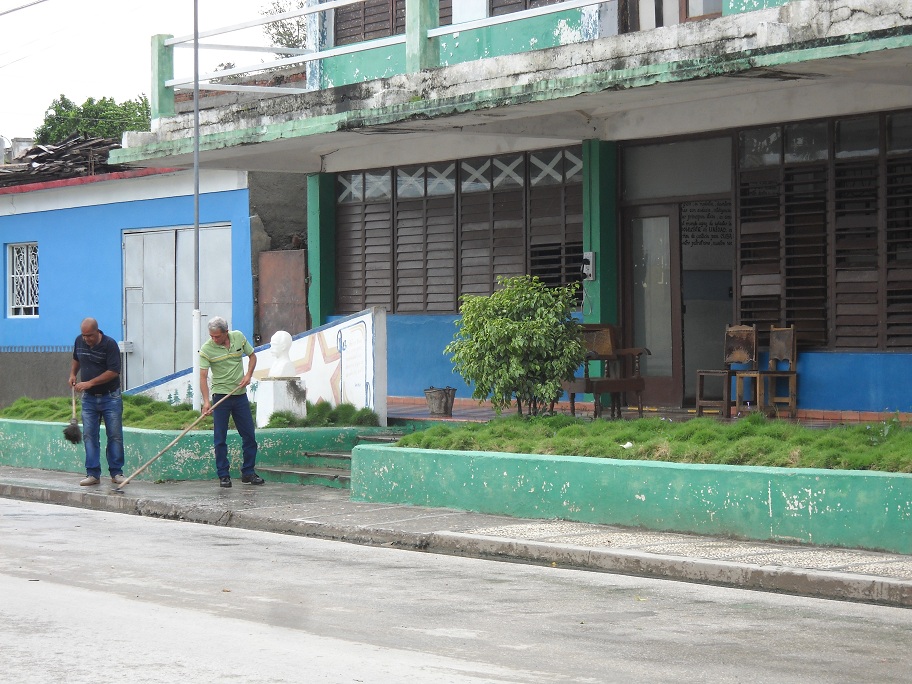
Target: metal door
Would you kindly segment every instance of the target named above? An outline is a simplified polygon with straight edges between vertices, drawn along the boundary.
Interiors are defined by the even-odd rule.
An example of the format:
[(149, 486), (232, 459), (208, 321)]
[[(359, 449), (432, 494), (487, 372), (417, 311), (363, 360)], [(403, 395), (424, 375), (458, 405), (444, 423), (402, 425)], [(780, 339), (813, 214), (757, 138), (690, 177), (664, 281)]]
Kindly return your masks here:
[[(123, 250), (124, 260), (124, 337), (127, 349), (125, 356), (124, 386), (129, 389), (155, 380), (192, 366), (195, 351), (192, 347), (192, 316), (194, 295), (193, 228), (171, 229), (124, 232)], [(231, 320), (231, 238), (230, 225), (200, 227), (200, 308), (204, 316), (221, 315)]]

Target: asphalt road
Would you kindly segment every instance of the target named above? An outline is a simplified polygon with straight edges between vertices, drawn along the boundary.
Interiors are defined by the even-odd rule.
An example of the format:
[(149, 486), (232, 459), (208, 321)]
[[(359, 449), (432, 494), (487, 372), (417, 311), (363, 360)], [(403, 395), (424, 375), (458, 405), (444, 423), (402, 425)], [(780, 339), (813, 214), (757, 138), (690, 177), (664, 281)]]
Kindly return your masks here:
[(912, 610), (761, 593), (657, 580), (418, 553), (0, 499), (0, 680), (15, 682), (308, 682), (425, 683), (502, 682), (796, 682), (909, 682), (907, 656), (912, 643)]

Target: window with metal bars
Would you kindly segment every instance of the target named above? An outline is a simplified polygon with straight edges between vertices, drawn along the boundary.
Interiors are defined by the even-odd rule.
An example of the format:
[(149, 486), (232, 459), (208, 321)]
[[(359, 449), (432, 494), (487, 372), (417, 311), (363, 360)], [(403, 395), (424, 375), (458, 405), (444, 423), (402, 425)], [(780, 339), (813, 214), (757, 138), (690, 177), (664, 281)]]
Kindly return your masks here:
[(912, 113), (906, 112), (839, 120), (794, 124), (740, 132), (739, 136), (738, 207), (739, 308), (742, 323), (756, 323), (760, 332), (772, 325), (796, 325), (800, 345), (806, 348), (859, 349), (907, 349), (912, 347)]
[(8, 267), (9, 317), (33, 317), (39, 315), (39, 288), (38, 247), (37, 243), (21, 243), (8, 245)]
[[(357, 3), (336, 9), (334, 21), (335, 45), (343, 45), (403, 34), (405, 30), (405, 0), (366, 0), (362, 3)], [(439, 0), (439, 18), (441, 26), (452, 24), (452, 0)]]
[(337, 312), (349, 314), (370, 306), (383, 306), (389, 311), (403, 313), (451, 313), (457, 311), (459, 294), (491, 294), (498, 276), (533, 274), (552, 286), (579, 282), (582, 253), (582, 148), (576, 147), (403, 167), (382, 171), (348, 173), (338, 175), (337, 242)]

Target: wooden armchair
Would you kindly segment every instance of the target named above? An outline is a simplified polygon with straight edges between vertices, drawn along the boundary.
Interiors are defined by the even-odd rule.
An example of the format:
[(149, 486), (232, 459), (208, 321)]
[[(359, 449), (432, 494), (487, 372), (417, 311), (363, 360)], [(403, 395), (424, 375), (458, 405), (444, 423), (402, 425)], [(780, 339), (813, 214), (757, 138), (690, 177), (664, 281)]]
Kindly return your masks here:
[[(696, 416), (702, 416), (705, 408), (717, 408), (722, 417), (730, 418), (732, 405), (731, 388), (732, 379), (741, 371), (733, 366), (747, 366), (746, 371), (757, 371), (757, 340), (756, 325), (728, 325), (725, 330), (723, 369), (697, 370), (696, 405)], [(708, 377), (722, 378), (722, 399), (709, 398), (705, 397), (705, 380)], [(743, 393), (743, 381), (745, 374), (736, 385), (735, 403), (740, 406)], [(755, 393), (757, 388), (756, 382), (752, 388)]]
[[(562, 383), (563, 389), (569, 394), (571, 414), (575, 416), (575, 394), (580, 393), (590, 393), (594, 395), (594, 418), (600, 418), (602, 411), (601, 394), (611, 394), (610, 416), (618, 419), (621, 415), (621, 395), (628, 392), (635, 392), (637, 396), (638, 415), (642, 418), (643, 412), (641, 393), (645, 386), (645, 381), (640, 372), (640, 356), (652, 353), (646, 348), (619, 348), (620, 332), (616, 326), (609, 324), (583, 324), (583, 341), (587, 351), (583, 377)], [(589, 361), (604, 361), (604, 375), (595, 377), (590, 376)]]

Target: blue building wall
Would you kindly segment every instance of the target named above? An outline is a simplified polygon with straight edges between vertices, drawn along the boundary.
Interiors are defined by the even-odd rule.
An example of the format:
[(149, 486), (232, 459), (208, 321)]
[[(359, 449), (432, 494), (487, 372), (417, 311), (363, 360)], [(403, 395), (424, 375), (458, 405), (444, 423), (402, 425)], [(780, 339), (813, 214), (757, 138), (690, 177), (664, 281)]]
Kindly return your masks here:
[[(889, 352), (799, 352), (798, 408), (828, 411), (912, 412), (912, 354)], [(459, 375), (453, 373), (452, 364), (442, 350), (454, 338), (456, 315), (389, 315), (387, 319), (388, 343), (388, 393), (392, 396), (423, 396), (423, 390), (429, 387), (456, 387), (456, 398), (470, 398), (472, 390)]]
[[(8, 302), (8, 266), (6, 262), (6, 244), (37, 241), (39, 253), (39, 316), (35, 318), (11, 318), (5, 314), (0, 320), (0, 347), (71, 346), (84, 316), (96, 317), (103, 331), (116, 339), (123, 339), (123, 289), (122, 236), (125, 230), (187, 226), (193, 224), (193, 196), (181, 197), (133, 201), (6, 216), (0, 216), (0, 238), (4, 247), (3, 274), (3, 301)], [(252, 337), (254, 315), (251, 264), (249, 192), (245, 189), (205, 194), (200, 196), (200, 220), (201, 224), (228, 222), (232, 225), (232, 325)], [(202, 268), (214, 268), (218, 265), (204, 264)]]

